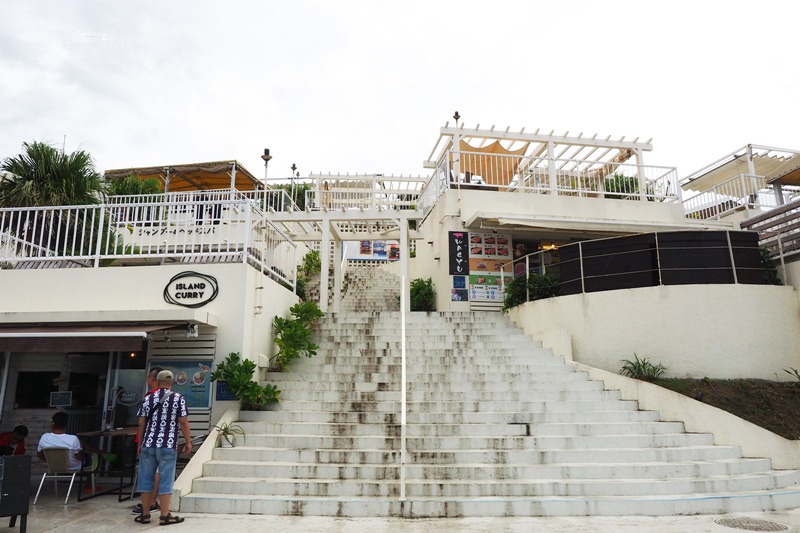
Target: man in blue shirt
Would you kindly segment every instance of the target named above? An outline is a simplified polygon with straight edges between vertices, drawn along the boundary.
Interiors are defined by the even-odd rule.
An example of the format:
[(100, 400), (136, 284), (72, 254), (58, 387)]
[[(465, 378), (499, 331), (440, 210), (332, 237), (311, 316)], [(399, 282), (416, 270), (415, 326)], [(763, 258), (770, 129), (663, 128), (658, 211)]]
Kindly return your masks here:
[(151, 518), (149, 511), (156, 498), (154, 487), (154, 481), (156, 470), (161, 474), (158, 489), (161, 510), (160, 525), (168, 525), (183, 522), (183, 518), (169, 514), (169, 508), (175, 475), (179, 430), (184, 438), (183, 453), (190, 454), (192, 449), (186, 402), (182, 394), (171, 392), (174, 376), (170, 370), (163, 370), (156, 376), (158, 389), (145, 397), (138, 412), (139, 462), (138, 490), (142, 493), (142, 513), (135, 518), (136, 522), (145, 524), (150, 522)]

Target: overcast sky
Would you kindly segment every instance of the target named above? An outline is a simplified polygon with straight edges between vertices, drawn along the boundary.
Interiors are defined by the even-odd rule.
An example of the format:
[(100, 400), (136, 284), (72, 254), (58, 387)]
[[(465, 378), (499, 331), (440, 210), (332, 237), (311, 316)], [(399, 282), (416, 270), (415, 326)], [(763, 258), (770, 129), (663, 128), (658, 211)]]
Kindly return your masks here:
[(286, 177), (293, 162), (304, 177), (310, 172), (428, 174), (422, 165), (438, 138), (438, 131), (457, 109), (466, 125), (590, 135), (653, 139), (654, 151), (645, 155), (645, 163), (677, 167), (681, 177), (749, 142), (800, 150), (797, 134), (799, 71), (797, 67), (799, 2), (793, 1), (505, 1), (267, 1), (145, 0), (85, 1), (28, 0), (2, 3), (0, 18), (0, 158), (19, 154), (23, 141), (41, 140), (92, 153), (100, 170), (236, 159), (260, 179), (263, 175), (262, 149), (271, 148), (270, 178)]

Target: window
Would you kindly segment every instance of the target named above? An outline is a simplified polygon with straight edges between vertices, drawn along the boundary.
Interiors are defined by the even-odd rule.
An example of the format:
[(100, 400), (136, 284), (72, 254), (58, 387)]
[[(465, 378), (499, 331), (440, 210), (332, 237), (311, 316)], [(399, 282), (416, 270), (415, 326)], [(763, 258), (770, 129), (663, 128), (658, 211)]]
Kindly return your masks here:
[(58, 390), (58, 386), (53, 382), (60, 377), (60, 372), (56, 371), (48, 372), (19, 372), (17, 379), (15, 399), (15, 404), (16, 408), (45, 408), (49, 407), (50, 393)]
[(100, 401), (98, 386), (99, 380), (98, 374), (94, 373), (89, 373), (73, 372), (70, 373), (68, 390), (72, 391), (73, 395), (72, 407), (95, 407), (99, 405)]

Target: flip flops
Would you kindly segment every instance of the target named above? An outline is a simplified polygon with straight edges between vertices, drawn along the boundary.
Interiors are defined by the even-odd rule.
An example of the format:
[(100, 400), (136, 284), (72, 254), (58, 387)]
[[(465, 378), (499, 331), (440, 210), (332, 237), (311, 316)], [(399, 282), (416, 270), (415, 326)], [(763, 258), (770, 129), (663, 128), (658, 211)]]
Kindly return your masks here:
[(169, 514), (167, 515), (159, 517), (159, 525), (162, 526), (170, 525), (184, 522), (185, 519), (176, 515)]
[(134, 520), (136, 522), (142, 524), (149, 524), (151, 521), (151, 516), (150, 514), (144, 515), (145, 514), (141, 514), (137, 516), (136, 516)]

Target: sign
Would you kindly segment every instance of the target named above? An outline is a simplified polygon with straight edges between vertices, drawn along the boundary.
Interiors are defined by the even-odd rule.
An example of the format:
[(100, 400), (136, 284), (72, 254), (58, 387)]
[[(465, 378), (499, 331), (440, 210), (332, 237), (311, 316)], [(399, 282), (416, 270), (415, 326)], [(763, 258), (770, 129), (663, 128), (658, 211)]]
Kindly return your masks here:
[(209, 379), (213, 363), (213, 359), (199, 360), (188, 357), (184, 360), (172, 359), (167, 360), (155, 359), (151, 360), (151, 366), (160, 366), (174, 374), (174, 380), (172, 390), (179, 393), (185, 397), (188, 408), (209, 408), (211, 404), (211, 383)]
[(227, 381), (220, 380), (216, 382), (216, 394), (215, 399), (218, 401), (232, 401), (236, 400), (235, 396), (228, 386)]
[(168, 303), (190, 308), (198, 308), (203, 306), (215, 299), (219, 292), (217, 280), (211, 276), (190, 271), (185, 271), (174, 276), (165, 287), (163, 293), (164, 300)]
[(137, 405), (141, 402), (142, 398), (142, 394), (141, 390), (137, 390), (123, 387), (117, 392), (116, 397), (115, 403), (122, 405), (129, 406), (133, 406)]
[(467, 246), (468, 232), (448, 232), (449, 254), (449, 275), (464, 275), (468, 274), (468, 251)]
[(72, 405), (72, 391), (61, 391), (57, 392), (50, 392), (50, 407), (68, 407)]
[(511, 262), (513, 257), (511, 235), (492, 232), (469, 232), (469, 301), (485, 301), (492, 302), (503, 301), (502, 281), (500, 275), (502, 267), (505, 276), (509, 277), (513, 274), (511, 270)]

